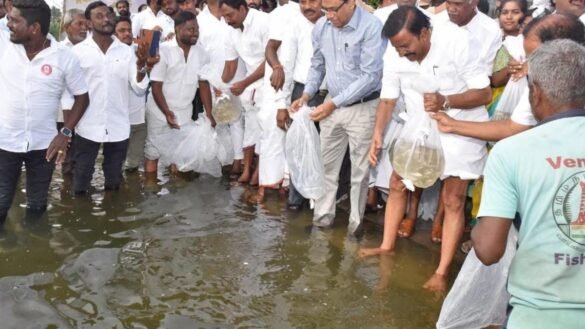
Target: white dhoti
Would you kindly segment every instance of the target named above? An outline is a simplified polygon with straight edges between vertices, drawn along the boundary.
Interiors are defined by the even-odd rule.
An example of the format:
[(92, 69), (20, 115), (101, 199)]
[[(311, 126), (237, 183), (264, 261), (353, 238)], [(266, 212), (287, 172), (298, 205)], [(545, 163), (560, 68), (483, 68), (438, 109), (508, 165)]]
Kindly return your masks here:
[(259, 171), (259, 186), (266, 186), (278, 184), (284, 179), (286, 161), (284, 152), (285, 132), (277, 126), (276, 116), (278, 111), (277, 106), (273, 101), (265, 101), (261, 110), (258, 114), (258, 120), (261, 131), (259, 153), (260, 164)]
[[(245, 148), (257, 145), (260, 140), (261, 131), (258, 120), (258, 113), (260, 109), (260, 105), (262, 100), (260, 88), (247, 88), (240, 97), (240, 100), (242, 104), (244, 123), (244, 130), (242, 147)], [(259, 154), (259, 148), (258, 146), (255, 153)]]
[[(464, 180), (471, 180), (479, 178), (482, 175), (488, 154), (485, 141), (460, 135), (440, 133), (441, 143), (445, 159), (445, 168), (440, 179), (445, 179), (449, 177), (458, 177)], [(465, 110), (451, 110), (446, 113), (457, 120), (475, 121), (478, 122), (489, 121), (488, 114), (483, 106), (475, 109)]]

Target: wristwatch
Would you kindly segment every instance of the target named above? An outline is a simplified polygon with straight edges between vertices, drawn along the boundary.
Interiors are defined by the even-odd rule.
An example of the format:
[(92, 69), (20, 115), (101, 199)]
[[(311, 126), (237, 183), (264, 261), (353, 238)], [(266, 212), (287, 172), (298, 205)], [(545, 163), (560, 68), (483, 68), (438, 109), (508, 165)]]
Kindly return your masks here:
[(137, 70), (137, 72), (141, 74), (145, 74), (147, 73), (147, 69), (146, 65), (142, 67)]
[(443, 108), (443, 110), (447, 111), (451, 109), (450, 103), (448, 97), (446, 96), (444, 96), (445, 100), (442, 106)]
[(72, 130), (66, 127), (62, 127), (64, 128), (61, 128), (60, 133), (65, 136), (69, 138), (72, 138), (73, 134)]

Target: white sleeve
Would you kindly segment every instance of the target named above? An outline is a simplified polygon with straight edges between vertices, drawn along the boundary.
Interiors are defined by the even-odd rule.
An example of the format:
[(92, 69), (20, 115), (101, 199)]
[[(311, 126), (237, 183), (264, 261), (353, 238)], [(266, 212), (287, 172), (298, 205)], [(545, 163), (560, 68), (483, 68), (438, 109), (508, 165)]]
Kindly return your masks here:
[(384, 60), (382, 81), (382, 85), (380, 97), (382, 99), (397, 99), (400, 94), (400, 80), (398, 74), (395, 69), (395, 67), (398, 63), (399, 57), (396, 51), (392, 45), (388, 43), (386, 51), (384, 55)]
[(457, 74), (464, 80), (469, 89), (482, 89), (488, 87), (490, 84), (489, 76), (482, 64), (478, 51), (481, 47), (477, 39), (470, 35), (467, 31), (460, 30), (466, 32), (461, 34), (462, 38), (467, 37), (469, 42), (458, 42), (455, 44), (458, 49), (453, 49), (454, 51), (453, 55), (456, 60), (455, 62), (457, 70)]
[(88, 92), (88, 88), (85, 76), (81, 67), (79, 60), (76, 55), (69, 50), (66, 51), (70, 56), (70, 60), (67, 65), (65, 75), (66, 89), (72, 96), (76, 96), (84, 94)]
[(529, 100), (529, 92), (527, 87), (521, 97), (519, 102), (513, 111), (511, 116), (511, 120), (516, 123), (521, 125), (528, 126), (536, 126), (537, 122), (533, 115)]
[(142, 15), (138, 14), (132, 19), (132, 33), (136, 39), (140, 37), (140, 33), (142, 21)]
[(226, 61), (230, 61), (238, 59), (239, 55), (238, 53), (231, 35), (233, 31), (230, 31), (225, 39), (225, 59)]
[(129, 57), (130, 59), (128, 64), (129, 68), (128, 72), (129, 76), (129, 81), (131, 89), (137, 94), (144, 94), (147, 89), (150, 81), (147, 74), (145, 75), (141, 82), (137, 82), (137, 73), (136, 60), (136, 56), (133, 51), (129, 51), (130, 56)]

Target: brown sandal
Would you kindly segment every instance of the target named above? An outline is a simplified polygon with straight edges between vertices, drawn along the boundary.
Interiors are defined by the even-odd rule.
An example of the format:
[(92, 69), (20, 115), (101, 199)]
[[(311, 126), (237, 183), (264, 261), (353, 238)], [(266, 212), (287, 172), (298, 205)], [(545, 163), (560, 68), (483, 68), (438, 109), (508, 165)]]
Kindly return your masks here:
[(442, 223), (439, 223), (436, 219), (434, 222), (433, 220), (431, 235), (431, 241), (434, 243), (441, 243), (442, 241)]
[(408, 218), (404, 218), (400, 224), (400, 226), (398, 232), (398, 236), (402, 238), (410, 238), (414, 232), (415, 227), (416, 219)]

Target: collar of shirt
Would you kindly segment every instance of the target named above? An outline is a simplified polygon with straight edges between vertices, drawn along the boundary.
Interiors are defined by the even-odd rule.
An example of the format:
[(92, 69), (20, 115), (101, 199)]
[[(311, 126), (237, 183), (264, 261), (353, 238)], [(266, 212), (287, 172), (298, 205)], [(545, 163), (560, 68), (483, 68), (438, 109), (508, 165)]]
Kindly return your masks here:
[[(354, 12), (349, 22), (343, 27), (341, 29), (348, 27), (354, 30), (356, 30), (361, 20), (361, 19), (364, 9), (356, 5)], [(327, 19), (326, 24), (332, 25), (331, 21)]]
[(571, 110), (566, 111), (559, 113), (557, 113), (546, 118), (539, 122), (537, 126), (541, 126), (542, 125), (556, 120), (574, 117), (585, 117), (585, 109), (573, 109)]
[(252, 25), (253, 25), (255, 14), (256, 14), (255, 9), (249, 9), (247, 14), (243, 22), (243, 30), (244, 30)]
[[(103, 54), (102, 50), (92, 37), (88, 37), (79, 44), (84, 44), (88, 46), (96, 49), (101, 53)], [(127, 46), (121, 42), (116, 38), (113, 36), (111, 37), (113, 41), (106, 51), (106, 53), (118, 47), (120, 47)]]

